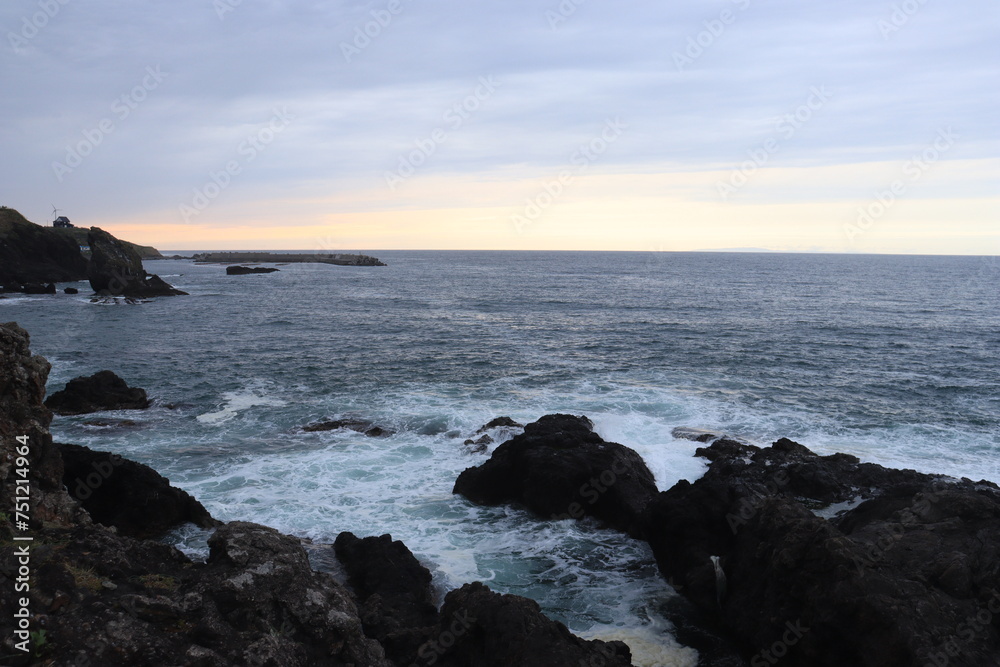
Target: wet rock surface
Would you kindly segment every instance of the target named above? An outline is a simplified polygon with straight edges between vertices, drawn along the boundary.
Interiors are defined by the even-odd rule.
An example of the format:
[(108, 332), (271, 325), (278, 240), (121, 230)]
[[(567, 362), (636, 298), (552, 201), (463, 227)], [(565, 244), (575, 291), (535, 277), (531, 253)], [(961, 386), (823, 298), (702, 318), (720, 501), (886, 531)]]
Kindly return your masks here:
[(344, 429), (353, 431), (364, 434), (371, 437), (385, 437), (393, 433), (392, 429), (382, 427), (376, 425), (370, 421), (362, 419), (340, 419), (336, 420), (327, 420), (311, 423), (301, 428), (306, 432), (323, 432)]
[(169, 480), (147, 466), (108, 452), (95, 451), (83, 446), (63, 444), (58, 446), (64, 463), (63, 482), (70, 495), (78, 500), (94, 521), (116, 528), (120, 534), (140, 538), (154, 538), (160, 536), (169, 529), (190, 522), (206, 528), (220, 525), (199, 502), (183, 490), (170, 485)]
[(645, 532), (662, 572), (708, 619), (712, 619), (740, 645), (751, 664), (779, 656), (786, 665), (823, 665), (895, 666), (932, 664), (995, 665), (1000, 649), (1000, 490), (995, 485), (885, 468), (842, 454), (820, 457), (799, 444), (783, 439), (764, 449), (722, 439), (698, 452), (713, 462), (707, 474), (693, 484), (683, 481), (654, 499), (645, 515)]
[(90, 376), (83, 376), (72, 379), (65, 387), (49, 396), (45, 401), (45, 406), (59, 415), (76, 415), (108, 410), (135, 410), (148, 408), (151, 403), (144, 389), (131, 387), (121, 378), (111, 371), (105, 370)]
[(490, 458), (480, 466), (466, 469), (456, 481), (453, 491), (478, 504), (490, 505), (517, 503), (546, 518), (572, 518), (593, 517), (617, 529), (638, 536), (641, 530), (639, 519), (644, 508), (657, 492), (653, 476), (637, 453), (622, 445), (605, 441), (595, 432), (589, 418), (569, 415), (548, 415), (526, 426), (523, 433), (497, 447)]

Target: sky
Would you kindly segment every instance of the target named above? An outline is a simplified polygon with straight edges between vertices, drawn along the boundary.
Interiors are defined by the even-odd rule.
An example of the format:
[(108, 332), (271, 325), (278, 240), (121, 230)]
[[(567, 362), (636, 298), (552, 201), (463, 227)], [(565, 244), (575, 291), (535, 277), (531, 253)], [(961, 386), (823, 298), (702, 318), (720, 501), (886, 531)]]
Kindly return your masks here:
[(249, 0), (7, 0), (0, 9), (0, 147), (0, 202), (45, 225), (56, 208), (79, 226), (100, 226), (125, 239), (166, 249), (288, 249), (366, 251), (382, 249), (507, 249), (671, 251), (747, 248), (802, 252), (1000, 254), (1000, 4), (993, 0), (936, 0), (805, 2), (789, 0), (708, 0), (697, 2), (378, 0), (372, 2)]

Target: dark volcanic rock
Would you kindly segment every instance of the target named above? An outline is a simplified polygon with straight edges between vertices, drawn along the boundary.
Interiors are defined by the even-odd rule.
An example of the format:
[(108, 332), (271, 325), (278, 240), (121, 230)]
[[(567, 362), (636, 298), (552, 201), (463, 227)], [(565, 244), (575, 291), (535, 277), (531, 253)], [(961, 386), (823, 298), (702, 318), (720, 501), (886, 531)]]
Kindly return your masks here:
[(478, 429), (475, 433), (476, 436), (494, 428), (504, 427), (514, 429), (523, 429), (524, 425), (517, 422), (510, 417), (502, 416), (493, 419)]
[(64, 465), (63, 482), (71, 495), (82, 504), (94, 521), (117, 528), (121, 534), (139, 538), (156, 538), (169, 529), (190, 521), (204, 528), (220, 525), (200, 503), (184, 491), (170, 485), (168, 480), (149, 467), (114, 454), (71, 444), (61, 444), (60, 449)]
[[(365, 636), (349, 592), (328, 575), (312, 571), (300, 541), (257, 524), (234, 522), (219, 528), (209, 541), (211, 551), (207, 564), (194, 564), (176, 549), (163, 544), (116, 535), (102, 526), (51, 533), (47, 538), (58, 541), (59, 549), (39, 544), (32, 553), (32, 564), (38, 573), (38, 584), (32, 587), (33, 608), (39, 612), (33, 622), (45, 624), (46, 640), (43, 656), (60, 665), (91, 665), (131, 667), (260, 665), (277, 667), (340, 666), (391, 667), (378, 643)], [(0, 626), (7, 630), (8, 622), (0, 619)], [(27, 660), (17, 664), (41, 664)]]
[[(716, 619), (745, 647), (752, 664), (766, 664), (780, 653), (782, 666), (817, 666), (899, 667), (930, 664), (995, 665), (1000, 648), (1000, 494), (995, 484), (960, 481), (862, 463), (848, 455), (817, 456), (802, 446), (784, 438), (765, 450), (723, 439), (698, 452), (713, 461), (708, 472), (695, 483), (681, 482), (652, 501), (645, 515), (646, 533), (661, 570), (703, 613)], [(870, 498), (852, 510), (827, 519), (811, 509)], [(970, 633), (971, 622), (985, 613), (990, 619)]]
[(227, 266), (226, 271), (227, 275), (236, 275), (259, 274), (272, 273), (280, 270), (276, 268), (264, 267), (231, 266)]
[(88, 235), (91, 256), (87, 269), (87, 277), (96, 294), (104, 296), (123, 296), (137, 298), (161, 296), (184, 295), (185, 292), (175, 289), (157, 276), (148, 274), (143, 268), (141, 255), (135, 248), (117, 239), (110, 234), (96, 227), (92, 227)]
[(592, 424), (588, 418), (566, 415), (547, 415), (525, 427), (524, 433), (497, 447), (490, 459), (480, 466), (463, 470), (453, 490), (478, 504), (520, 503), (541, 516), (557, 519), (591, 516), (635, 536), (640, 534), (639, 516), (657, 491), (653, 476), (637, 453), (623, 445), (606, 442), (592, 430)]
[(59, 415), (79, 415), (104, 410), (139, 409), (148, 408), (151, 403), (144, 389), (129, 387), (126, 382), (111, 371), (105, 370), (88, 377), (81, 376), (70, 381), (65, 388), (49, 396), (44, 405)]
[(373, 437), (385, 437), (393, 434), (395, 432), (390, 429), (374, 425), (373, 422), (360, 419), (342, 419), (338, 420), (330, 420), (309, 424), (301, 428), (306, 432), (321, 432), (342, 429), (352, 430)]
[(64, 289), (64, 293), (70, 295), (74, 295), (79, 293), (79, 289), (71, 287), (67, 287)]
[(351, 533), (343, 532), (337, 538), (335, 544), (336, 554), (348, 574), (350, 585), (358, 598), (360, 614), (366, 634), (380, 641), (388, 657), (398, 664), (408, 665), (417, 659), (417, 650), (431, 636), (431, 629), (438, 620), (437, 608), (433, 603), (430, 572), (418, 562), (402, 541), (393, 541), (390, 535), (360, 539)]
[(56, 290), (55, 284), (51, 283), (46, 284), (32, 283), (28, 283), (23, 286), (23, 293), (30, 295), (55, 294)]
[[(52, 418), (51, 412), (42, 403), (50, 365), (42, 356), (31, 356), (29, 346), (30, 338), (27, 332), (12, 322), (0, 325), (0, 506), (3, 512), (10, 512), (15, 504), (18, 450), (26, 447), (33, 522), (45, 521), (65, 525), (81, 520), (81, 512), (76, 503), (63, 490), (63, 464), (58, 449), (53, 443), (48, 428)], [(26, 446), (15, 439), (20, 436), (26, 436)], [(1, 588), (14, 590), (10, 585)]]
[(602, 665), (608, 667), (631, 667), (631, 652), (623, 642), (586, 641), (574, 635), (562, 624), (544, 616), (536, 602), (522, 597), (495, 593), (478, 581), (449, 593), (442, 608), (440, 621), (430, 640), (419, 649), (420, 664), (448, 667), (578, 667), (582, 665)]
[(494, 442), (493, 438), (489, 434), (484, 434), (476, 439), (466, 439), (463, 444), (468, 448), (468, 453), (486, 453), (488, 446)]

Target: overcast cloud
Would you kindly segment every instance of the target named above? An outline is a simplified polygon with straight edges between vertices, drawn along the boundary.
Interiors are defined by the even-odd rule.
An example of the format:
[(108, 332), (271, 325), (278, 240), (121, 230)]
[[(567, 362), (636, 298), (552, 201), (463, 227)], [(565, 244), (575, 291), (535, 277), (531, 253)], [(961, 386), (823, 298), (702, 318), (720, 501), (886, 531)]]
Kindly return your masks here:
[[(345, 208), (370, 209), (378, 205), (365, 197), (351, 205), (349, 193), (384, 188), (388, 209), (400, 193), (385, 186), (387, 172), (398, 171), (400, 160), (441, 128), (445, 137), (398, 190), (419, 189), (422, 178), (475, 175), (541, 179), (567, 163), (578, 146), (597, 136), (610, 118), (629, 126), (600, 163), (600, 170), (616, 174), (731, 169), (770, 138), (781, 144), (766, 166), (789, 168), (901, 160), (929, 145), (943, 127), (960, 135), (947, 160), (1000, 158), (997, 111), (1000, 106), (1000, 5), (994, 0), (910, 0), (906, 2), (754, 0), (695, 2), (610, 2), (598, 0), (474, 2), (415, 0), (301, 2), (214, 0), (112, 2), (108, 0), (8, 0), (0, 10), (2, 98), (0, 200), (42, 223), (52, 204), (89, 218), (134, 216), (177, 210), (209, 177), (235, 159), (241, 172), (223, 197), (232, 202), (262, 197), (317, 198), (341, 195)], [(996, 197), (996, 172), (933, 191), (937, 197)], [(747, 189), (747, 196), (773, 201), (795, 197), (794, 193)], [(814, 195), (830, 198), (858, 196), (817, 185)]]

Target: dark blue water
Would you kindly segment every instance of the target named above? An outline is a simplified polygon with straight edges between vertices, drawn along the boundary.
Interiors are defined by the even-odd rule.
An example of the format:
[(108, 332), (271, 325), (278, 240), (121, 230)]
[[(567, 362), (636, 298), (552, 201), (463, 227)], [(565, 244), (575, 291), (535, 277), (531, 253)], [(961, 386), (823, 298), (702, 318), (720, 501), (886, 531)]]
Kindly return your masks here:
[[(388, 268), (289, 265), (270, 275), (226, 276), (222, 267), (179, 261), (148, 262), (146, 267), (192, 295), (133, 306), (93, 304), (84, 296), (19, 297), (0, 300), (0, 318), (19, 321), (33, 336), (33, 349), (54, 362), (49, 388), (108, 367), (149, 392), (158, 402), (148, 413), (107, 415), (137, 419), (140, 427), (126, 430), (86, 426), (86, 418), (57, 418), (52, 429), (59, 439), (116, 451), (154, 466), (197, 496), (220, 518), (254, 520), (327, 542), (343, 529), (363, 534), (394, 533), (434, 568), (443, 589), (478, 578), (503, 591), (529, 595), (580, 633), (625, 637), (652, 664), (692, 664), (692, 652), (671, 646), (655, 602), (668, 594), (642, 544), (585, 526), (538, 521), (516, 510), (475, 508), (449, 494), (457, 472), (484, 459), (463, 453), (462, 439), (491, 417), (506, 414), (525, 422), (553, 410), (589, 414), (604, 437), (633, 447), (645, 457), (663, 489), (703, 471), (691, 444), (669, 436), (676, 425), (723, 430), (765, 443), (788, 436), (820, 452), (845, 451), (885, 464), (1000, 481), (1000, 262), (996, 258), (688, 253), (376, 252)], [(317, 418), (363, 416), (398, 432), (384, 441), (344, 432), (304, 434), (295, 429)], [(177, 543), (197, 551), (205, 536), (194, 532), (176, 535)]]

